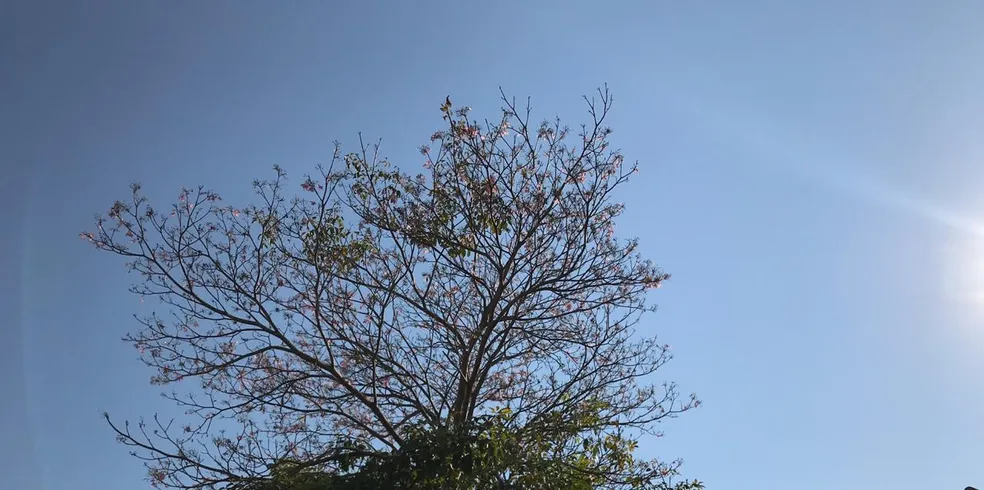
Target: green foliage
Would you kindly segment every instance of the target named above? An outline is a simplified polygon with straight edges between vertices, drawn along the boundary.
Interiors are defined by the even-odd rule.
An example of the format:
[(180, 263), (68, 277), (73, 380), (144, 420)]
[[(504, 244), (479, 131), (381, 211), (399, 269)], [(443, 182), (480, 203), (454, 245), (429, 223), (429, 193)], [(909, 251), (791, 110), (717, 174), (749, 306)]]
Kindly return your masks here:
[[(293, 462), (282, 462), (272, 469), (270, 479), (243, 486), (242, 490), (348, 490), (393, 488), (412, 490), (589, 490), (616, 485), (625, 489), (680, 490), (703, 490), (703, 485), (697, 481), (672, 482), (667, 477), (671, 472), (668, 467), (638, 461), (632, 456), (638, 444), (633, 438), (594, 431), (594, 435), (582, 436), (598, 425), (597, 416), (604, 402), (595, 401), (582, 404), (582, 411), (572, 414), (556, 413), (534, 426), (515, 429), (509, 408), (502, 408), (495, 413), (477, 418), (465, 428), (439, 427), (435, 428), (411, 427), (405, 433), (404, 443), (399, 450), (388, 454), (364, 459), (357, 470), (350, 473), (331, 473), (311, 470)], [(629, 478), (613, 481), (612, 474), (634, 474)]]

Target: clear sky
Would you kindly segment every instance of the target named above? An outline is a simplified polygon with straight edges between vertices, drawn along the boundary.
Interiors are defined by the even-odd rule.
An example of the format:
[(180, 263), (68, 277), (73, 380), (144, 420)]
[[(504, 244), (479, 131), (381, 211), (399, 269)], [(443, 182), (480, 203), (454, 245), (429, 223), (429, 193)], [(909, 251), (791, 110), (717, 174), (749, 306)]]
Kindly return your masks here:
[(645, 323), (677, 351), (665, 375), (704, 400), (702, 409), (664, 425), (665, 439), (645, 442), (644, 454), (685, 458), (685, 475), (705, 480), (713, 490), (955, 489), (984, 484), (984, 169), (984, 3), (977, 1), (863, 1), (359, 2), (52, 2), (0, 1), (0, 143), (2, 159), (0, 269), (3, 340), (0, 344), (0, 488), (58, 490), (146, 488), (143, 469), (114, 439), (99, 415), (104, 410), (122, 419), (173, 411), (148, 383), (149, 374), (119, 337), (137, 326), (130, 317), (141, 305), (125, 288), (133, 281), (117, 258), (91, 249), (76, 237), (137, 179), (158, 203), (174, 201), (181, 185), (209, 184), (230, 201), (246, 202), (249, 182), (279, 164), (296, 176), (327, 160), (335, 139), (353, 145), (357, 132), (384, 140), (384, 153), (405, 166), (419, 165), (416, 149), (441, 123), (437, 107), (446, 95), (494, 118), (499, 86), (518, 97), (532, 96), (536, 114), (577, 123), (585, 114), (580, 96), (607, 82), (616, 97), (613, 140), (643, 170), (621, 195), (628, 207), (618, 234), (640, 237), (643, 250), (675, 276), (656, 296), (661, 310)]

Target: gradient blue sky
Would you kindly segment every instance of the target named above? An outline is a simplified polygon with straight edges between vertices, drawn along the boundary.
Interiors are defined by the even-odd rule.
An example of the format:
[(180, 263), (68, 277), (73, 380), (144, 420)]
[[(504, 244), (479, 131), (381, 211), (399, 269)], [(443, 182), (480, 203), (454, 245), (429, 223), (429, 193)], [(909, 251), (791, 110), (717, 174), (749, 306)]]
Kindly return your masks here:
[(0, 472), (3, 488), (59, 490), (145, 488), (143, 468), (113, 438), (98, 414), (105, 410), (123, 419), (172, 410), (147, 383), (149, 374), (119, 337), (136, 326), (129, 316), (140, 307), (120, 260), (84, 245), (76, 235), (138, 179), (158, 202), (174, 200), (181, 185), (209, 184), (230, 201), (246, 202), (250, 180), (269, 175), (274, 163), (297, 175), (328, 159), (335, 138), (352, 145), (357, 131), (383, 139), (385, 154), (409, 167), (420, 163), (416, 148), (441, 123), (437, 108), (445, 95), (494, 117), (498, 87), (533, 100), (538, 115), (576, 122), (585, 115), (580, 96), (607, 82), (615, 94), (614, 140), (643, 170), (622, 195), (628, 206), (619, 234), (640, 237), (643, 250), (675, 276), (657, 295), (661, 310), (645, 325), (675, 347), (677, 357), (664, 373), (706, 401), (700, 410), (665, 425), (666, 438), (645, 444), (645, 454), (685, 458), (685, 472), (719, 490), (960, 489), (969, 484), (984, 485), (984, 300), (984, 203), (984, 62), (984, 2), (931, 1), (471, 2), (22, 2), (0, 1), (0, 149), (3, 159), (0, 256), (4, 339), (0, 345)]

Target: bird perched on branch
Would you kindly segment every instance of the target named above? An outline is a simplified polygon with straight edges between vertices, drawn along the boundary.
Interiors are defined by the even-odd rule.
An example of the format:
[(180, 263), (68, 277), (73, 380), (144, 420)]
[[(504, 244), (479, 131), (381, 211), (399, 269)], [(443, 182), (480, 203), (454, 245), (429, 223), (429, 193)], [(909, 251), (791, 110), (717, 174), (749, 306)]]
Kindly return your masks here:
[(444, 114), (444, 118), (450, 120), (451, 116), (451, 112), (452, 104), (451, 100), (449, 96), (447, 96), (445, 102), (441, 105), (440, 109)]

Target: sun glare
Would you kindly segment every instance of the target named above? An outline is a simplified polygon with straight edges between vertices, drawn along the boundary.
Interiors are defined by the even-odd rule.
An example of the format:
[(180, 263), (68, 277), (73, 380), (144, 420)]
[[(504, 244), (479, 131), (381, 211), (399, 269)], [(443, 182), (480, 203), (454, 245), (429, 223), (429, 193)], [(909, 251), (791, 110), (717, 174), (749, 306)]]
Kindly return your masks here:
[(942, 281), (943, 292), (948, 300), (975, 306), (984, 311), (984, 237), (966, 237), (960, 240), (955, 240), (946, 247), (943, 254)]

